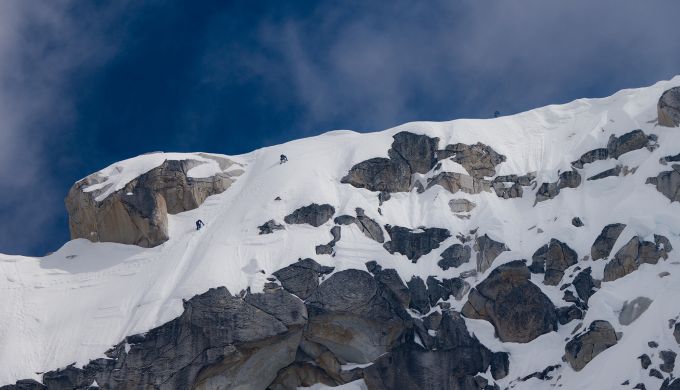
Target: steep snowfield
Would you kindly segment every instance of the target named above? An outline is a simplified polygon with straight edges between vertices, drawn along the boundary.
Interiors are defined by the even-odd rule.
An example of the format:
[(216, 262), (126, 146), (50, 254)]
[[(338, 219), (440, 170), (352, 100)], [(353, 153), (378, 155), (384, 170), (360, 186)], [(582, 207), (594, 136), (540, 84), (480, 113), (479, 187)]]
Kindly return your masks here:
[[(73, 239), (53, 254), (40, 258), (0, 255), (0, 385), (73, 363), (83, 364), (98, 356), (127, 335), (143, 332), (181, 314), (182, 300), (216, 286), (226, 286), (233, 294), (247, 288), (260, 292), (267, 276), (301, 257), (310, 257), (339, 271), (350, 268), (365, 269), (364, 262), (375, 259), (385, 268), (395, 268), (405, 281), (413, 275), (451, 277), (474, 268), (474, 262), (444, 271), (436, 265), (442, 251), (456, 240), (452, 237), (415, 264), (400, 254), (391, 255), (352, 225), (344, 226), (335, 257), (315, 254), (315, 245), (329, 242), (332, 220), (317, 229), (307, 225), (287, 225), (285, 231), (259, 236), (257, 226), (272, 218), (278, 221), (297, 208), (314, 202), (334, 205), (337, 215), (353, 214), (358, 206), (379, 223), (416, 228), (420, 226), (446, 228), (454, 234), (476, 228), (513, 249), (498, 256), (492, 267), (514, 259), (527, 258), (554, 237), (566, 243), (584, 258), (604, 225), (617, 222), (628, 224), (612, 253), (636, 234), (648, 238), (654, 233), (668, 237), (676, 250), (656, 265), (644, 265), (632, 274), (603, 286), (590, 300), (585, 325), (596, 319), (608, 320), (624, 336), (577, 374), (564, 363), (552, 381), (517, 382), (516, 388), (551, 388), (559, 376), (562, 388), (615, 388), (626, 379), (658, 389), (661, 381), (641, 371), (637, 356), (648, 351), (647, 341), (654, 340), (680, 353), (666, 321), (680, 313), (680, 203), (672, 203), (644, 180), (670, 168), (659, 164), (660, 157), (680, 153), (680, 130), (655, 126), (656, 104), (662, 91), (680, 84), (680, 76), (647, 88), (624, 90), (604, 99), (580, 99), (564, 105), (548, 106), (512, 116), (493, 119), (409, 123), (382, 132), (363, 134), (341, 130), (228, 158), (244, 165), (245, 173), (224, 193), (208, 198), (200, 208), (170, 217), (170, 241), (151, 249)], [(486, 191), (474, 196), (460, 192), (454, 195), (437, 186), (423, 192), (395, 193), (378, 214), (377, 194), (339, 182), (353, 165), (372, 157), (386, 156), (394, 134), (403, 130), (440, 138), (440, 146), (458, 142), (469, 144), (482, 142), (508, 158), (499, 167), (498, 175), (536, 173), (538, 184), (557, 181), (558, 171), (571, 170), (570, 162), (592, 149), (606, 146), (610, 134), (620, 135), (638, 128), (658, 136), (658, 150), (635, 150), (620, 157), (587, 165), (582, 171), (583, 181), (577, 189), (565, 188), (556, 198), (534, 205), (535, 194), (526, 187), (524, 197), (506, 200)], [(468, 328), (491, 350), (510, 352), (510, 375), (498, 383), (505, 385), (549, 365), (561, 363), (565, 341), (579, 321), (569, 323), (526, 344), (500, 343), (488, 321), (467, 319)], [(116, 164), (122, 173), (109, 172), (113, 189), (160, 164), (168, 155), (152, 154), (141, 163), (133, 158)], [(623, 303), (642, 295), (655, 301), (641, 317), (629, 326), (619, 325), (617, 317)], [(447, 205), (451, 198), (468, 198), (477, 204), (469, 220), (455, 218)], [(620, 163), (638, 169), (635, 174), (590, 181), (584, 179)], [(542, 285), (542, 275), (534, 275), (534, 281), (559, 306), (566, 306), (560, 288)], [(596, 278), (601, 278), (605, 262), (584, 261)], [(194, 174), (207, 176), (220, 167), (209, 165)], [(586, 226), (576, 229), (570, 221), (578, 215)], [(207, 227), (196, 232), (193, 221), (201, 218)], [(280, 166), (278, 155), (287, 154), (289, 162)], [(451, 299), (453, 308), (460, 309), (464, 302)], [(448, 171), (465, 172), (462, 166), (450, 166)], [(347, 389), (362, 388), (360, 382), (346, 385)], [(660, 278), (658, 273), (668, 271), (668, 277)], [(490, 270), (476, 278), (479, 283)]]

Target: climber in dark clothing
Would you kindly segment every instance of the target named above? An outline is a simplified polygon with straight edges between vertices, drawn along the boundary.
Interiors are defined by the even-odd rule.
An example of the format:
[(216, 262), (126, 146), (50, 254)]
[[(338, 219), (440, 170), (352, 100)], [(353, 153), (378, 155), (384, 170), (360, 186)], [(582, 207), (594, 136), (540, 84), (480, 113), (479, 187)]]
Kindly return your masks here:
[(288, 161), (288, 159), (286, 155), (282, 154), (281, 153), (280, 160), (280, 164), (282, 164)]
[(200, 219), (196, 221), (196, 230), (200, 230), (201, 228), (201, 227), (205, 226), (205, 225), (202, 220), (201, 221)]

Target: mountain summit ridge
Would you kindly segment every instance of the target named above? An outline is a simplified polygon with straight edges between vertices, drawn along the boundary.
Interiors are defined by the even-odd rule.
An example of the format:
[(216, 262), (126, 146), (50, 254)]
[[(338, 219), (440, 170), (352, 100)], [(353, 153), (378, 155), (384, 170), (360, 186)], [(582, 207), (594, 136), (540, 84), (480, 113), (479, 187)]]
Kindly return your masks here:
[[(319, 383), (372, 389), (405, 388), (553, 388), (619, 387), (620, 383), (676, 386), (670, 353), (680, 353), (668, 321), (678, 321), (680, 305), (666, 298), (677, 290), (680, 219), (680, 128), (664, 126), (675, 124), (673, 92), (680, 83), (680, 76), (648, 87), (620, 91), (608, 98), (579, 100), (494, 119), (409, 123), (377, 133), (332, 132), (234, 156), (199, 154), (146, 155), (117, 163), (75, 184), (67, 198), (72, 234), (75, 239), (45, 258), (0, 255), (0, 334), (0, 385), (26, 378), (43, 381), (50, 388), (86, 388), (94, 382), (105, 388), (177, 387), (289, 389)], [(179, 366), (147, 365), (144, 355), (172, 361), (199, 352), (202, 358)], [(638, 355), (665, 356), (659, 376), (640, 366)], [(254, 367), (270, 367), (254, 386), (249, 373)], [(212, 314), (231, 322), (224, 332), (209, 321)], [(166, 336), (172, 327), (188, 337), (184, 345)], [(642, 296), (650, 301), (643, 310), (627, 307)], [(174, 346), (167, 351), (154, 351), (153, 344), (167, 340)], [(203, 230), (194, 229), (196, 219), (206, 222)], [(635, 312), (621, 323), (618, 313)], [(238, 336), (241, 329), (252, 328), (259, 331)], [(280, 312), (279, 307), (293, 308), (294, 314)], [(288, 163), (279, 163), (280, 154), (288, 155)], [(147, 194), (138, 203), (126, 199)], [(254, 313), (241, 318), (229, 312)], [(104, 234), (111, 227), (124, 233)]]

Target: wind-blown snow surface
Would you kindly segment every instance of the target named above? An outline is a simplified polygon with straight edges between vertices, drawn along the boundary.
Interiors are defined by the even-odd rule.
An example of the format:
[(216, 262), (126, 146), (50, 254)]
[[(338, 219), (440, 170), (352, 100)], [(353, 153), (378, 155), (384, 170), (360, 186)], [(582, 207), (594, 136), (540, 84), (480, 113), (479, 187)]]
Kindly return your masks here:
[[(563, 388), (617, 388), (625, 379), (657, 389), (661, 381), (647, 376), (636, 357), (648, 351), (647, 342), (653, 339), (680, 352), (668, 328), (668, 320), (680, 314), (680, 204), (671, 202), (644, 180), (670, 168), (659, 164), (659, 158), (680, 152), (680, 130), (655, 126), (656, 104), (662, 91), (680, 84), (680, 76), (647, 88), (624, 90), (604, 99), (582, 99), (563, 105), (548, 106), (512, 116), (483, 120), (458, 120), (440, 123), (414, 122), (371, 135), (339, 130), (229, 158), (245, 166), (245, 173), (224, 193), (210, 197), (197, 209), (169, 217), (170, 241), (151, 249), (76, 239), (44, 258), (0, 255), (0, 385), (76, 362), (81, 365), (98, 356), (127, 335), (144, 332), (181, 314), (183, 300), (216, 286), (226, 286), (233, 294), (250, 286), (253, 291), (261, 290), (267, 276), (301, 257), (312, 257), (322, 264), (335, 266), (336, 271), (351, 268), (365, 269), (364, 262), (375, 259), (385, 268), (395, 268), (405, 281), (413, 275), (451, 277), (475, 267), (473, 262), (443, 272), (436, 264), (442, 251), (456, 240), (454, 236), (413, 265), (404, 255), (392, 255), (353, 226), (344, 226), (335, 257), (315, 254), (315, 245), (329, 242), (332, 220), (317, 229), (307, 225), (286, 225), (286, 230), (259, 236), (257, 226), (272, 218), (278, 221), (297, 208), (314, 202), (334, 205), (337, 215), (354, 213), (356, 206), (366, 210), (366, 214), (380, 223), (417, 228), (421, 226), (446, 228), (454, 234), (476, 228), (513, 249), (498, 256), (491, 268), (514, 259), (527, 258), (553, 237), (565, 242), (583, 258), (604, 225), (617, 222), (628, 224), (612, 254), (635, 234), (648, 238), (653, 232), (668, 237), (676, 250), (656, 265), (642, 265), (638, 271), (616, 281), (606, 283), (590, 300), (585, 325), (596, 319), (608, 320), (623, 335), (621, 340), (577, 373), (561, 361), (566, 339), (579, 321), (574, 321), (527, 344), (501, 343), (487, 321), (465, 319), (469, 329), (491, 350), (510, 352), (510, 375), (499, 382), (502, 386), (551, 364), (562, 364), (554, 380), (518, 382), (516, 388), (551, 388), (558, 375)], [(484, 143), (508, 158), (499, 167), (499, 175), (537, 172), (537, 183), (556, 181), (559, 171), (571, 170), (570, 163), (591, 149), (606, 146), (609, 135), (620, 135), (635, 129), (658, 135), (658, 150), (641, 149), (621, 156), (618, 162), (638, 169), (636, 174), (586, 182), (585, 178), (615, 165), (616, 159), (585, 165), (582, 184), (576, 189), (564, 188), (556, 198), (534, 205), (535, 194), (527, 188), (523, 198), (504, 200), (491, 193), (454, 195), (437, 186), (423, 192), (395, 193), (378, 214), (377, 194), (339, 182), (352, 165), (372, 157), (386, 156), (394, 134), (406, 131), (440, 138), (440, 148), (452, 143)], [(642, 317), (629, 326), (621, 326), (616, 319), (624, 301), (643, 295), (654, 301)], [(447, 203), (451, 198), (467, 198), (478, 204), (467, 221), (453, 216)], [(544, 286), (540, 274), (532, 280), (559, 306), (566, 306), (558, 287)], [(601, 279), (605, 261), (588, 261), (583, 264), (593, 267), (593, 276)], [(578, 215), (586, 226), (574, 228), (570, 220)], [(206, 228), (196, 232), (193, 221), (201, 218)], [(290, 162), (279, 165), (278, 156), (286, 153)], [(457, 310), (466, 301), (451, 300)], [(671, 273), (663, 279), (657, 275), (663, 270)], [(476, 278), (479, 283), (490, 270)], [(461, 166), (450, 168), (464, 172)]]

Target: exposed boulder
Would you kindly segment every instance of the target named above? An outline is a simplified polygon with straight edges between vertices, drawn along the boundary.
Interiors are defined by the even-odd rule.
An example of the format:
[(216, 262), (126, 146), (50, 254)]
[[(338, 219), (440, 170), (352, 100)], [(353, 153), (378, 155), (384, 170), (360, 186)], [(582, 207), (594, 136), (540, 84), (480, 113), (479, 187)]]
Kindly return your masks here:
[(491, 361), (491, 372), (493, 379), (498, 380), (502, 379), (508, 375), (509, 371), (509, 354), (505, 352), (497, 352), (492, 354)]
[(663, 165), (665, 165), (669, 162), (680, 162), (680, 153), (673, 155), (665, 156), (661, 158), (659, 162)]
[(591, 267), (588, 267), (577, 274), (572, 283), (580, 299), (587, 305), (589, 299), (595, 292), (594, 288), (596, 287), (595, 282), (592, 277), (591, 273), (592, 271)]
[(617, 165), (613, 168), (609, 169), (597, 174), (586, 179), (589, 181), (591, 181), (603, 179), (607, 177), (616, 177), (620, 175), (622, 170), (622, 165)]
[(591, 260), (597, 260), (607, 258), (614, 246), (618, 238), (627, 225), (620, 223), (606, 225), (596, 239), (591, 248)]
[(565, 358), (574, 370), (579, 371), (583, 368), (599, 354), (617, 343), (617, 338), (615, 330), (607, 321), (598, 320), (592, 322), (589, 327), (587, 332), (577, 336), (566, 344), (565, 349)]
[(333, 226), (330, 231), (332, 237), (331, 241), (326, 244), (316, 246), (315, 250), (317, 255), (324, 254), (333, 254), (335, 244), (340, 240), (341, 236), (341, 226)]
[(490, 191), (490, 182), (471, 176), (460, 173), (452, 172), (442, 172), (427, 180), (427, 190), (435, 185), (439, 185), (453, 194), (457, 193), (459, 190), (469, 194), (477, 194), (483, 191)]
[(551, 239), (550, 243), (545, 245), (537, 250), (532, 257), (532, 264), (530, 268), (533, 272), (545, 272), (544, 284), (553, 286), (558, 285), (562, 278), (566, 269), (577, 263), (578, 259), (576, 252), (571, 249), (567, 244), (555, 239)]
[(667, 252), (671, 252), (672, 248), (667, 238), (659, 235), (655, 235), (655, 242), (643, 241), (637, 236), (633, 237), (630, 241), (619, 250), (611, 261), (606, 264), (604, 271), (604, 281), (612, 281), (627, 275), (636, 270), (642, 263), (656, 264), (660, 258), (666, 259), (668, 257)]
[(305, 336), (309, 340), (325, 346), (336, 356), (343, 361), (358, 363), (368, 363), (395, 347), (409, 325), (399, 314), (395, 302), (392, 306), (388, 297), (383, 294), (383, 287), (367, 272), (354, 269), (349, 269), (335, 273), (322, 283), (306, 301), (309, 318)]
[(364, 209), (358, 208), (357, 207), (356, 212), (357, 216), (355, 220), (355, 224), (359, 227), (360, 231), (369, 238), (379, 243), (384, 243), (384, 235), (382, 229), (378, 223), (374, 220), (365, 215)]
[(543, 334), (553, 331), (557, 326), (557, 317), (553, 303), (540, 289), (530, 281), (530, 273), (523, 259), (504, 264), (493, 270), (487, 278), (470, 291), (467, 303), (463, 306), (462, 314), (469, 318), (486, 320), (494, 325), (497, 334), (502, 342), (528, 342)]
[(477, 237), (475, 243), (474, 248), (477, 252), (477, 272), (484, 272), (489, 269), (494, 260), (504, 251), (508, 251), (509, 249), (504, 243), (498, 242), (492, 239), (486, 234), (485, 235)]
[(622, 155), (631, 151), (641, 149), (645, 147), (650, 147), (650, 141), (655, 143), (656, 137), (651, 135), (647, 136), (642, 130), (637, 129), (622, 135), (623, 136), (618, 137), (611, 135), (608, 141), (607, 146), (609, 157), (617, 159)]
[(466, 199), (451, 199), (448, 204), (452, 212), (457, 213), (469, 212), (476, 207), (476, 203), (473, 202)]
[[(495, 355), (480, 343), (475, 337), (470, 335), (463, 320), (458, 313), (450, 311), (444, 311), (438, 326), (432, 348), (425, 349), (413, 343), (408, 343), (377, 359), (374, 364), (364, 369), (364, 379), (369, 389), (376, 390), (402, 389), (407, 390), (472, 389), (480, 389), (474, 379), (474, 375), (488, 370)], [(503, 357), (498, 356), (496, 360), (496, 366), (493, 371), (502, 377), (503, 371), (507, 371), (507, 367), (503, 365)]]
[(579, 159), (571, 163), (572, 166), (576, 168), (582, 169), (584, 166), (586, 164), (601, 160), (605, 160), (609, 158), (609, 152), (607, 148), (599, 148), (587, 152), (582, 155)]
[(308, 224), (315, 227), (321, 226), (331, 218), (335, 212), (334, 207), (328, 204), (320, 204), (312, 203), (311, 205), (305, 206), (297, 209), (283, 219), (286, 224)]
[(273, 273), (281, 283), (284, 289), (292, 294), (296, 295), (302, 299), (307, 299), (319, 285), (319, 278), (323, 275), (331, 273), (334, 269), (333, 267), (322, 266), (312, 259), (308, 258), (290, 265)]
[[(75, 183), (71, 188), (65, 200), (65, 204), (69, 215), (69, 227), (72, 239), (85, 238), (94, 242), (114, 242), (149, 247), (160, 245), (168, 239), (168, 215), (198, 208), (208, 196), (224, 192), (243, 171), (233, 170), (204, 178), (195, 178), (188, 175), (189, 170), (206, 162), (188, 159), (186, 160), (166, 160), (159, 166), (133, 179), (122, 188), (107, 195), (111, 183), (92, 191), (87, 188), (106, 182), (108, 178), (99, 173), (93, 174)], [(224, 171), (234, 163), (229, 160), (215, 156), (204, 155), (217, 161)]]
[(438, 266), (444, 270), (454, 267), (456, 268), (465, 263), (469, 262), (471, 255), (471, 249), (469, 246), (460, 244), (453, 244), (442, 252), (441, 259), (437, 262)]
[(652, 184), (656, 186), (657, 190), (673, 202), (676, 201), (680, 202), (680, 164), (672, 164), (672, 171), (665, 171), (661, 172), (655, 177), (651, 177), (647, 179), (646, 184)]
[(574, 170), (570, 171), (566, 171), (561, 173), (557, 182), (551, 183), (543, 183), (539, 188), (536, 194), (536, 203), (550, 199), (551, 199), (557, 196), (563, 188), (575, 188), (579, 186), (581, 182), (581, 176), (577, 171)]
[(556, 314), (557, 312), (558, 321), (562, 326), (576, 319), (583, 319), (584, 315), (583, 311), (575, 305), (570, 305), (572, 306), (558, 308)]
[(676, 127), (680, 126), (680, 87), (674, 87), (664, 92), (660, 98), (657, 105), (658, 119), (658, 123), (660, 126), (671, 127)]
[(388, 233), (391, 240), (385, 243), (383, 247), (392, 254), (396, 252), (406, 256), (410, 260), (415, 263), (422, 256), (439, 247), (441, 243), (450, 237), (450, 233), (447, 229), (437, 228), (428, 228), (412, 230), (408, 228), (397, 226), (385, 225), (385, 229)]
[(674, 351), (670, 350), (663, 350), (659, 352), (659, 356), (662, 360), (663, 363), (659, 366), (660, 370), (667, 373), (673, 373), (675, 361), (677, 355)]
[(260, 236), (261, 235), (266, 234), (271, 234), (275, 232), (273, 231), (280, 230), (285, 230), (284, 226), (276, 222), (275, 220), (271, 219), (263, 224), (263, 225), (258, 226)]
[(522, 176), (514, 175), (497, 176), (493, 181), (491, 185), (497, 196), (506, 199), (522, 197), (523, 193), (523, 187), (531, 185), (534, 181), (535, 177), (535, 173), (531, 173)]
[(437, 152), (437, 159), (449, 158), (463, 166), (472, 177), (479, 179), (486, 177), (491, 177), (496, 174), (495, 167), (506, 160), (506, 157), (498, 153), (491, 147), (481, 143), (477, 143), (473, 145), (469, 145), (459, 143), (451, 145), (447, 145), (445, 149)]
[(438, 143), (438, 138), (433, 138), (423, 135), (419, 135), (408, 132), (401, 132), (393, 136), (394, 140), (391, 147), (388, 151), (389, 158), (373, 158), (359, 163), (353, 166), (345, 177), (341, 178), (342, 183), (350, 184), (358, 188), (365, 188), (371, 191), (390, 192), (400, 192), (409, 191), (412, 186), (412, 174), (417, 173), (427, 173), (436, 163), (435, 154)]
[(644, 313), (652, 302), (652, 300), (646, 297), (638, 297), (629, 302), (625, 301), (623, 306), (619, 314), (618, 320), (621, 325), (629, 325), (632, 323)]
[(580, 227), (584, 226), (584, 224), (581, 219), (580, 217), (575, 217), (573, 218), (572, 219), (572, 225), (576, 227)]
[(652, 363), (651, 359), (648, 354), (643, 354), (638, 357), (638, 358), (640, 361), (641, 367), (646, 370)]

